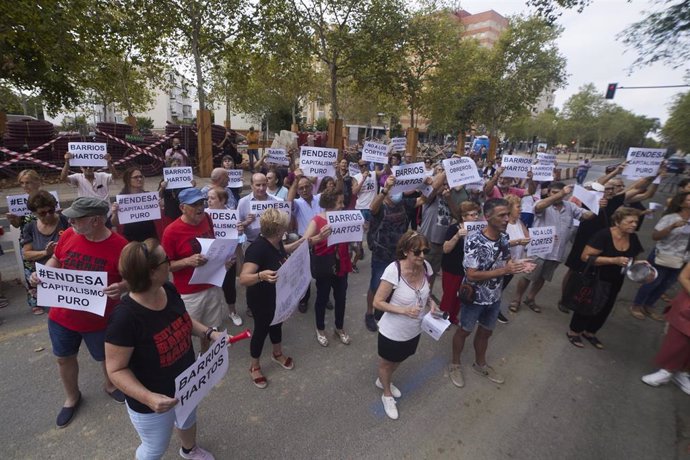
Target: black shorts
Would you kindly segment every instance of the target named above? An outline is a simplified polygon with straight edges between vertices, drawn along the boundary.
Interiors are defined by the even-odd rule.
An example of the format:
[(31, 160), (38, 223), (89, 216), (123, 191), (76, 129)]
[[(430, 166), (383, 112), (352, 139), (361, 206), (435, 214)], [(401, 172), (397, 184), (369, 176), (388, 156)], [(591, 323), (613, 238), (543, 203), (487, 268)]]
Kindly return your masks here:
[(421, 334), (407, 341), (399, 341), (391, 340), (379, 333), (378, 336), (378, 353), (380, 357), (389, 362), (400, 363), (415, 353), (420, 339)]

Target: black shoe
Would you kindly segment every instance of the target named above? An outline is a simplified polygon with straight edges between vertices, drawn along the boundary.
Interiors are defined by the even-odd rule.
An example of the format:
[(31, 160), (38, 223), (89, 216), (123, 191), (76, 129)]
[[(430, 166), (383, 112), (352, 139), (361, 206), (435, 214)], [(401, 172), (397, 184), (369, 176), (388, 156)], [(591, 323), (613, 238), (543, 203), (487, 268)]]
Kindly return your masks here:
[(252, 318), (253, 316), (253, 315), (252, 311), (248, 308), (246, 311), (246, 316)]
[(308, 303), (305, 301), (301, 301), (298, 306), (298, 310), (302, 313), (305, 313), (308, 309)]
[(334, 308), (334, 307), (333, 303), (329, 300), (326, 305), (326, 309), (331, 310), (335, 309)]
[(118, 389), (113, 390), (115, 391), (109, 392), (105, 391), (110, 397), (118, 403), (120, 404), (124, 404), (126, 399), (124, 393)]
[(567, 314), (570, 313), (570, 310), (568, 309), (559, 301), (558, 303), (558, 307), (559, 311), (560, 311)]
[(376, 332), (378, 331), (378, 327), (375, 318), (376, 317), (372, 314), (365, 314), (365, 323), (366, 327), (369, 331)]
[(508, 318), (504, 316), (502, 312), (499, 312), (497, 319), (499, 323), (506, 324), (509, 322)]
[(58, 428), (63, 428), (70, 424), (79, 407), (82, 400), (82, 396), (80, 392), (79, 398), (74, 406), (70, 407), (62, 407), (58, 415), (56, 420), (56, 424)]

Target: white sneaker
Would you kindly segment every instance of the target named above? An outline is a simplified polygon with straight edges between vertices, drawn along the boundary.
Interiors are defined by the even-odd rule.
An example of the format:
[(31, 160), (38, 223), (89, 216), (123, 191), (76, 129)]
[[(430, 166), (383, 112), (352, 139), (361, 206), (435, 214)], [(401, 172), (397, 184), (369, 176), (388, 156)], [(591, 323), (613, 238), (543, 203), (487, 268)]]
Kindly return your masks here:
[[(395, 398), (400, 398), (402, 395), (401, 391), (395, 386), (391, 383), (390, 385), (391, 393)], [(375, 386), (380, 389), (382, 390), (384, 389), (379, 377), (375, 382)]]
[(690, 395), (690, 375), (686, 372), (678, 372), (673, 374), (672, 381), (685, 393)]
[(235, 326), (241, 326), (243, 323), (241, 316), (240, 316), (235, 312), (229, 314), (229, 317)]
[(651, 386), (656, 387), (669, 382), (673, 376), (672, 373), (664, 369), (657, 370), (657, 372), (643, 376), (641, 379), (643, 382)]
[(396, 405), (396, 401), (394, 397), (388, 397), (382, 394), (381, 398), (384, 408), (386, 415), (393, 420), (397, 420), (399, 415)]
[(183, 458), (190, 460), (215, 460), (215, 457), (209, 452), (203, 449), (196, 445), (190, 452), (185, 454), (181, 447), (179, 451), (179, 455)]

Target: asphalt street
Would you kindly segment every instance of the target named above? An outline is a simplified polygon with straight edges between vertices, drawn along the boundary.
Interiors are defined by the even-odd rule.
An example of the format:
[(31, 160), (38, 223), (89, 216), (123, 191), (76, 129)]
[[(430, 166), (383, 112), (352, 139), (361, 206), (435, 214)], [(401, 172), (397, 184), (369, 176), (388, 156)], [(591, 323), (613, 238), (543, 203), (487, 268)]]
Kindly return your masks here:
[[(230, 371), (198, 409), (199, 444), (221, 459), (389, 458), (512, 459), (690, 459), (690, 397), (673, 385), (652, 389), (641, 382), (639, 377), (653, 370), (652, 360), (662, 340), (663, 323), (632, 319), (627, 310), (636, 288), (627, 280), (613, 314), (598, 336), (607, 348), (600, 352), (587, 343), (584, 349), (574, 348), (565, 338), (569, 317), (556, 309), (563, 267), (537, 298), (544, 311), (539, 315), (528, 309), (509, 315), (510, 324), (499, 325), (489, 345), (489, 362), (506, 377), (505, 385), (495, 385), (471, 372), (473, 353), (469, 342), (462, 357), (467, 385), (462, 390), (453, 386), (446, 374), (453, 330), (447, 331), (438, 343), (424, 335), (417, 353), (401, 365), (393, 379), (403, 394), (398, 404), (400, 420), (387, 419), (380, 401), (381, 392), (374, 385), (377, 364), (376, 335), (364, 328), (365, 295), (370, 273), (368, 256), (360, 265), (360, 274), (350, 274), (345, 328), (353, 338), (349, 347), (333, 340), (327, 349), (318, 345), (315, 338), (313, 309), (314, 289), (307, 314), (297, 313), (283, 325), (284, 351), (295, 359), (295, 369), (287, 372), (270, 361), (270, 345), (265, 346), (262, 366), (270, 385), (262, 391), (250, 382), (248, 341), (240, 342), (230, 349)], [(34, 318), (25, 303), (23, 287), (7, 279), (4, 286), (11, 305), (0, 311), (4, 323), (0, 328), (0, 427), (2, 459), (132, 459), (139, 441), (124, 409), (103, 393), (101, 368), (83, 349), (80, 355), (80, 384), (84, 401), (74, 421), (66, 429), (55, 428), (55, 417), (64, 400), (48, 336), (45, 316)], [(651, 248), (650, 232), (657, 217), (643, 224), (640, 234), (646, 251)], [(165, 458), (178, 458), (179, 441), (174, 436)], [(238, 308), (251, 328), (251, 320), (245, 316), (244, 290), (240, 287)], [(4, 272), (13, 259), (12, 253), (0, 258)], [(503, 298), (506, 306), (516, 284), (512, 282)], [(333, 315), (328, 311), (326, 325), (332, 331)], [(230, 334), (245, 329), (230, 326)], [(434, 292), (440, 297), (440, 282)]]

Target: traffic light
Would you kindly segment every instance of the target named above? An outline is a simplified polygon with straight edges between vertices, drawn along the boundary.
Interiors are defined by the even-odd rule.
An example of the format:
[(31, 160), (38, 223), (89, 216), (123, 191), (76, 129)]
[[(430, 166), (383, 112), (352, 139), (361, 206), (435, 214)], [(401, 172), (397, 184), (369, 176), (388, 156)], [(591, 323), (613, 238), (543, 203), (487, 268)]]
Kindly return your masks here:
[(607, 89), (605, 99), (614, 99), (614, 98), (618, 83), (609, 83)]

